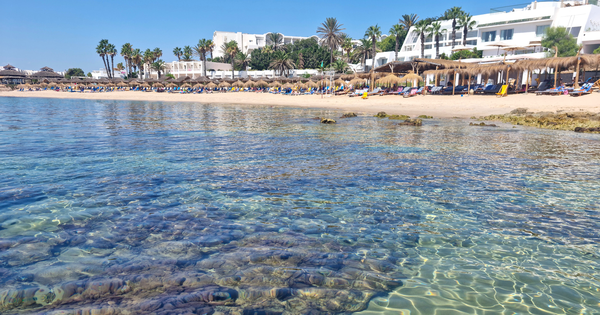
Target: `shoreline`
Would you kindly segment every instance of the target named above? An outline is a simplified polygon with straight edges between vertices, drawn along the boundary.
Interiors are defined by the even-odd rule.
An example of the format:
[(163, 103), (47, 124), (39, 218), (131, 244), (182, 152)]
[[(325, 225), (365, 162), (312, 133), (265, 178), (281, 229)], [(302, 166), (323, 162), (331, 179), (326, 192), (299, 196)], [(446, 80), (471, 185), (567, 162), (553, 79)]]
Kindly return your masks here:
[(537, 96), (533, 94), (510, 95), (502, 98), (486, 95), (460, 96), (440, 95), (416, 96), (408, 98), (393, 95), (385, 96), (372, 96), (365, 100), (359, 97), (335, 96), (321, 98), (321, 95), (307, 95), (293, 96), (262, 93), (243, 92), (204, 94), (174, 94), (150, 92), (128, 91), (120, 91), (96, 93), (79, 93), (48, 91), (30, 91), (26, 92), (12, 91), (0, 92), (0, 99), (14, 97), (26, 98), (30, 97), (41, 98), (132, 101), (188, 102), (215, 105), (261, 105), (340, 110), (370, 114), (383, 111), (389, 114), (416, 116), (423, 115), (429, 115), (438, 118), (465, 118), (506, 114), (517, 108), (526, 108), (532, 112), (585, 112), (600, 113), (600, 93), (596, 92), (589, 95), (579, 97), (561, 96)]

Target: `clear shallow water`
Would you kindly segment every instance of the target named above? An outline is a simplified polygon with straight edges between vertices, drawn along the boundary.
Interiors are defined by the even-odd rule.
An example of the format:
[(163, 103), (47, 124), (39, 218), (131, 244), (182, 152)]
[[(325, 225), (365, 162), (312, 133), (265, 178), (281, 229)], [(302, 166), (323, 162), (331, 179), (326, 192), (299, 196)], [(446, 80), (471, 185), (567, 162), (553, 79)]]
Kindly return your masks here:
[(506, 126), (495, 128), (469, 127), (465, 120), (428, 120), (419, 128), (397, 126), (395, 121), (364, 116), (339, 121), (337, 125), (321, 125), (312, 116), (339, 117), (341, 112), (301, 109), (160, 103), (0, 98), (0, 313), (183, 314), (280, 314), (332, 313), (399, 314), (593, 314), (600, 312), (599, 208), (600, 142), (598, 136)]

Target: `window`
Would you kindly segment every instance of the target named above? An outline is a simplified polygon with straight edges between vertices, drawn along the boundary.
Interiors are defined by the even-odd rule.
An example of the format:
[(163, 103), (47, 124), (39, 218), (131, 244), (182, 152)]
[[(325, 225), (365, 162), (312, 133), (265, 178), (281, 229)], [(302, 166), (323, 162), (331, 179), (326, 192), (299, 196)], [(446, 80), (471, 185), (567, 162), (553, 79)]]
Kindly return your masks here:
[(483, 42), (491, 42), (495, 41), (496, 35), (496, 31), (491, 31), (487, 32), (483, 32), (481, 38)]
[(424, 46), (424, 49), (432, 49), (432, 44), (428, 44)]
[(467, 38), (470, 38), (477, 37), (478, 33), (478, 31), (476, 30), (472, 30), (467, 33)]
[(579, 34), (581, 27), (572, 27), (570, 30), (570, 34), (574, 36), (576, 39), (579, 35)]
[(466, 45), (471, 45), (476, 46), (477, 44), (477, 40), (467, 40), (466, 43)]
[(432, 55), (425, 55), (425, 58), (428, 59), (432, 59)]
[(386, 58), (382, 58), (381, 57), (380, 62), (381, 60), (380, 65), (383, 65), (387, 63), (388, 59)]
[(550, 25), (541, 25), (536, 27), (536, 36), (538, 37), (542, 37), (544, 34), (546, 29), (550, 27)]
[(508, 29), (504, 30), (501, 30), (500, 36), (500, 40), (512, 40), (513, 36), (513, 33), (514, 29)]
[(404, 50), (407, 51), (412, 51), (413, 46), (412, 45), (408, 45), (407, 47), (406, 45)]
[(427, 36), (425, 42), (428, 43), (432, 42), (433, 39), (432, 35), (428, 35), (430, 36)]

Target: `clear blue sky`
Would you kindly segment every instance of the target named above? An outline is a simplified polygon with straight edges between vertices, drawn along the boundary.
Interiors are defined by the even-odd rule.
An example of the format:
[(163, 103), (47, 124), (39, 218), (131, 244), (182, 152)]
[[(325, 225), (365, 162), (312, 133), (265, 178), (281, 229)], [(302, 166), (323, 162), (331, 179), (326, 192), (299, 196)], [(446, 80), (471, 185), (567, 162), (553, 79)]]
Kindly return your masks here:
[[(21, 0), (15, 1), (3, 0), (0, 21), (0, 65), (11, 64), (22, 69), (36, 70), (46, 65), (59, 72), (74, 67), (80, 67), (86, 72), (104, 67), (101, 59), (95, 52), (95, 47), (101, 39), (107, 39), (120, 50), (122, 44), (129, 42), (136, 48), (142, 49), (160, 47), (163, 51), (163, 60), (171, 61), (175, 58), (172, 54), (173, 47), (193, 46), (202, 38), (212, 39), (214, 30), (253, 33), (279, 32), (287, 35), (304, 36), (314, 35), (318, 26), (328, 17), (336, 17), (352, 38), (362, 38), (368, 26), (378, 24), (384, 33), (404, 14), (415, 13), (421, 17), (438, 16), (451, 6), (459, 6), (471, 14), (489, 13), (490, 5), (495, 7), (514, 3), (491, 3), (484, 1), (465, 0), (452, 2), (435, 0), (426, 1), (319, 1), (315, 0), (295, 1), (204, 1), (181, 1), (75, 0)], [(115, 64), (124, 60), (119, 55), (115, 60)]]

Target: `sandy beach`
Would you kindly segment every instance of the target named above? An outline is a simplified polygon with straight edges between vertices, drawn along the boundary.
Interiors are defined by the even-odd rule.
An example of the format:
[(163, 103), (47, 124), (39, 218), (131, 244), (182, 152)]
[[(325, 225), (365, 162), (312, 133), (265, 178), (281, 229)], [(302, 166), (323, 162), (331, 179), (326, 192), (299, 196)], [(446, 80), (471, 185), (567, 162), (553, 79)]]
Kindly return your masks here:
[(580, 97), (560, 96), (512, 95), (501, 98), (488, 95), (461, 96), (433, 95), (405, 98), (397, 96), (374, 96), (364, 100), (357, 97), (340, 96), (324, 97), (317, 95), (290, 96), (247, 92), (203, 94), (174, 94), (150, 92), (120, 91), (104, 93), (73, 93), (50, 91), (37, 91), (29, 92), (9, 91), (0, 93), (0, 97), (26, 97), (76, 99), (147, 101), (190, 102), (209, 104), (262, 105), (336, 109), (368, 114), (383, 111), (389, 114), (420, 115), (430, 115), (436, 117), (458, 117), (465, 118), (507, 113), (516, 108), (526, 108), (530, 111), (536, 112), (545, 111), (553, 112), (560, 111), (579, 111), (600, 112), (600, 92)]

